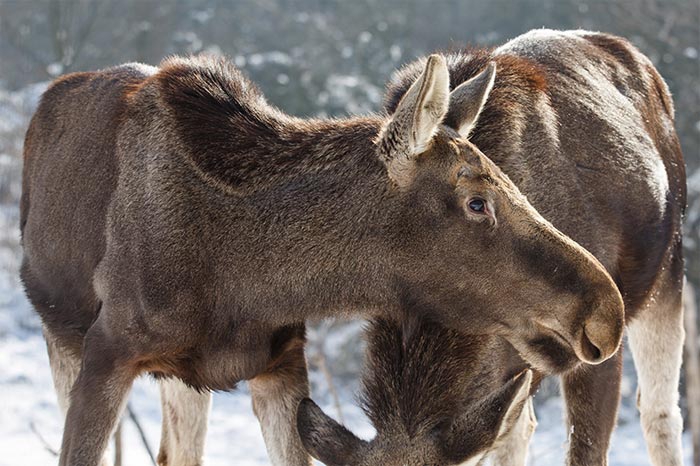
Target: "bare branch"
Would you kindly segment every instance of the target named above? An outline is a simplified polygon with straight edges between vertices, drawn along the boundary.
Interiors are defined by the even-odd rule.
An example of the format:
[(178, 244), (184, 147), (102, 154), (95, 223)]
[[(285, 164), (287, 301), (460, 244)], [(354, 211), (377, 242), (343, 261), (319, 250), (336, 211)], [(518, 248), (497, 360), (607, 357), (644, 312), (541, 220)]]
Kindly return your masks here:
[(36, 427), (34, 421), (30, 421), (29, 425), (30, 429), (36, 436), (43, 446), (52, 456), (56, 457), (60, 456), (59, 455), (58, 451), (50, 446), (50, 445), (40, 433)]
[(86, 44), (87, 40), (91, 33), (94, 25), (99, 15), (99, 13), (102, 3), (95, 0), (88, 3), (90, 8), (86, 22), (83, 25), (76, 39), (74, 47), (74, 51), (70, 65), (73, 65), (79, 58), (82, 50)]
[(310, 362), (314, 364), (324, 375), (328, 389), (332, 397), (338, 416), (338, 420), (343, 424), (343, 414), (337, 390), (331, 374), (327, 364), (327, 360), (323, 346), (326, 337), (330, 329), (330, 324), (327, 322), (322, 322), (317, 329), (318, 334), (313, 345), (315, 352), (310, 358)]
[(61, 29), (61, 6), (58, 0), (52, 0), (49, 5), (48, 21), (50, 26), (50, 32), (51, 30), (50, 38), (54, 54), (54, 61), (63, 63), (64, 44), (63, 35)]
[(144, 446), (151, 460), (152, 465), (157, 466), (154, 454), (152, 449), (150, 446), (144, 431), (138, 418), (132, 408), (131, 404), (127, 404), (127, 412), (130, 419), (136, 427), (141, 439)]
[(314, 361), (319, 369), (324, 374), (329, 392), (330, 392), (338, 415), (338, 419), (340, 423), (344, 423), (344, 419), (338, 394), (330, 372), (327, 366), (325, 354), (321, 348), (319, 347)]
[(6, 17), (0, 15), (0, 36), (10, 45), (21, 53), (24, 57), (29, 59), (36, 64), (39, 69), (47, 76), (50, 76), (46, 68), (48, 63), (45, 59), (41, 57), (31, 48), (25, 46), (16, 40), (15, 38), (19, 36), (16, 30), (10, 24)]

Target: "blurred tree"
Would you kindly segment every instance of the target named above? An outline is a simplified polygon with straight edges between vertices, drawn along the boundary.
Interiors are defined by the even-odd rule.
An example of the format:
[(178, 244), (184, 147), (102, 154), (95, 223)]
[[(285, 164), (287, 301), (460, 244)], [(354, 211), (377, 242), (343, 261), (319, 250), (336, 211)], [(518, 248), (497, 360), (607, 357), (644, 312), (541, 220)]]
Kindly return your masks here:
[[(34, 65), (37, 74), (34, 78), (45, 79), (78, 69), (82, 51), (89, 41), (92, 29), (103, 5), (99, 0), (78, 0), (72, 1), (47, 0), (33, 3), (25, 2), (8, 2), (0, 3), (0, 36), (4, 42), (18, 54)], [(39, 46), (30, 39), (37, 28), (43, 28), (47, 31), (41, 38), (45, 42)], [(36, 7), (41, 7), (45, 14), (36, 15)]]

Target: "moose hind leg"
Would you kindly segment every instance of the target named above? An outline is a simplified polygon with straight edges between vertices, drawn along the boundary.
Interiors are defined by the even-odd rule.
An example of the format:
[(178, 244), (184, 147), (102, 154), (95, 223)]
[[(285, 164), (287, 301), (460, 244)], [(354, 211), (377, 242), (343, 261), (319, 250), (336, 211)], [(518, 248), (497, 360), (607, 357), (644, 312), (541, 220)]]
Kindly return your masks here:
[(204, 447), (212, 396), (210, 392), (200, 392), (188, 386), (177, 378), (168, 378), (159, 380), (162, 410), (162, 427), (160, 447), (157, 461), (159, 466), (199, 466), (203, 464)]
[(620, 395), (620, 387), (622, 371), (622, 349), (606, 361), (597, 366), (582, 365), (562, 376), (562, 387), (566, 403), (569, 438), (567, 461), (568, 466), (604, 466), (608, 464), (607, 456), (612, 433), (616, 424)]
[(495, 450), (490, 455), (492, 466), (525, 466), (529, 444), (537, 424), (532, 396), (526, 402), (517, 421), (512, 428), (499, 442)]
[(682, 419), (679, 407), (679, 382), (684, 336), (681, 292), (675, 289), (657, 296), (654, 303), (641, 310), (628, 326), (628, 335), (638, 377), (638, 405), (644, 435), (653, 466), (682, 466)]
[[(54, 386), (57, 396), (57, 402), (62, 414), (65, 419), (70, 403), (70, 396), (71, 390), (79, 374), (81, 362), (79, 357), (61, 346), (51, 334), (48, 329), (44, 329), (44, 334), (46, 341), (49, 360)], [(104, 455), (99, 466), (108, 466), (112, 463)]]
[(111, 435), (116, 425), (136, 373), (118, 357), (119, 351), (109, 340), (107, 332), (100, 331), (98, 318), (85, 337), (81, 369), (71, 391), (69, 407), (67, 413), (59, 464), (61, 466), (94, 466), (100, 463)]
[(312, 461), (302, 445), (296, 426), (296, 415), (298, 406), (301, 400), (309, 396), (309, 389), (304, 350), (305, 339), (303, 326), (286, 327), (281, 333), (286, 334), (273, 349), (274, 358), (267, 371), (248, 381), (253, 400), (253, 409), (259, 421), (272, 466), (309, 466)]

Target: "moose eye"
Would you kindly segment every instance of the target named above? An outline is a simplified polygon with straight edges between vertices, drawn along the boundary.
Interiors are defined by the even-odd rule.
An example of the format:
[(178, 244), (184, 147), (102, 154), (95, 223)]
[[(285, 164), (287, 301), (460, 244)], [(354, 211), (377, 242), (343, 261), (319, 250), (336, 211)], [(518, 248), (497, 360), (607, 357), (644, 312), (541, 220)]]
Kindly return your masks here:
[(473, 198), (468, 201), (468, 205), (469, 209), (473, 212), (482, 214), (485, 213), (486, 207), (486, 202), (485, 200), (481, 198), (477, 197)]

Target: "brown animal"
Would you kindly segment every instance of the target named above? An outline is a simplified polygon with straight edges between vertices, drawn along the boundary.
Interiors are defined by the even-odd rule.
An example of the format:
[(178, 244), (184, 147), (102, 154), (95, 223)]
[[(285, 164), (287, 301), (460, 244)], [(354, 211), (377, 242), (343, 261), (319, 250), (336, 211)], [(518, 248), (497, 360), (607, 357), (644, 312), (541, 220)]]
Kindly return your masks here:
[(367, 334), (368, 343), (362, 394), (363, 407), (377, 432), (376, 438), (368, 442), (360, 439), (325, 414), (313, 401), (306, 399), (300, 403), (297, 423), (302, 442), (311, 455), (329, 466), (421, 466), (476, 465), (492, 450), (508, 439), (508, 434), (518, 421), (529, 398), (533, 371), (527, 370), (513, 377), (523, 367), (512, 362), (518, 358), (512, 347), (496, 336), (469, 337), (431, 322), (423, 321), (407, 316), (400, 325), (382, 318), (371, 322)]
[[(61, 406), (68, 409), (59, 464), (77, 466), (98, 464), (134, 378), (143, 373), (176, 378), (199, 390), (229, 390), (240, 380), (250, 380), (253, 402), (273, 464), (300, 465), (310, 462), (296, 431), (296, 407), (308, 393), (303, 347), (305, 319), (331, 316), (424, 314), (451, 328), (467, 330), (477, 322), (483, 330), (506, 337), (539, 369), (563, 370), (581, 362), (600, 363), (617, 351), (622, 331), (623, 300), (607, 272), (592, 255), (553, 227), (536, 212), (509, 179), (473, 145), (441, 122), (445, 117), (466, 129), (474, 123), (493, 81), (493, 66), (451, 93), (444, 57), (432, 56), (392, 115), (326, 121), (293, 119), (267, 103), (257, 89), (229, 62), (204, 57), (166, 60), (159, 69), (135, 65), (61, 77), (45, 94), (27, 132), (21, 210), (24, 258), (21, 274), (30, 300), (42, 317)], [(162, 389), (166, 418), (159, 462), (170, 465), (199, 463), (208, 399), (174, 383)], [(182, 430), (183, 396), (199, 414)]]
[[(681, 434), (682, 422), (677, 400), (683, 338), (681, 291), (683, 274), (681, 225), (686, 199), (684, 163), (675, 130), (673, 105), (667, 86), (649, 60), (626, 40), (605, 34), (582, 31), (563, 32), (536, 29), (494, 50), (470, 50), (446, 56), (453, 88), (475, 76), (487, 63), (496, 62), (499, 73), (478, 121), (469, 134), (471, 142), (487, 154), (520, 189), (545, 218), (596, 256), (614, 279), (625, 301), (627, 329), (639, 381), (638, 401), (643, 429), (652, 463), (657, 466), (682, 466)], [(609, 440), (616, 421), (621, 375), (621, 352), (611, 359), (595, 367), (583, 366), (562, 376), (562, 384), (567, 406), (570, 437), (568, 460), (569, 465), (606, 465)], [(394, 111), (426, 61), (418, 60), (395, 75), (388, 87), (386, 110)], [(501, 464), (523, 464), (528, 439), (523, 436), (508, 443), (511, 459)], [(444, 123), (457, 127), (448, 117)], [(559, 311), (551, 309), (553, 319)]]

